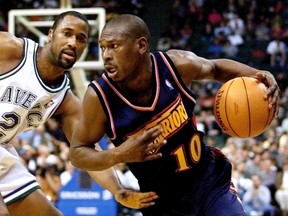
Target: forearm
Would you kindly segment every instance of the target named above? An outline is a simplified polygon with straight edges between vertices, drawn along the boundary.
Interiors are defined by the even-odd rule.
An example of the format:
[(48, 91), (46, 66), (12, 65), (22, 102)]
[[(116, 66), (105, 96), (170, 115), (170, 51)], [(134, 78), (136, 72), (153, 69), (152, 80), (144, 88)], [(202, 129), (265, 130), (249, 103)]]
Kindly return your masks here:
[(112, 193), (116, 201), (129, 208), (133, 208), (136, 209), (149, 207), (154, 205), (155, 201), (158, 197), (158, 195), (154, 192), (140, 192), (127, 189), (123, 188), (117, 176), (116, 171), (112, 168), (102, 171), (93, 171), (88, 172), (89, 174), (99, 185), (108, 190)]
[(76, 148), (78, 147), (74, 148), (71, 148), (70, 153), (70, 158), (73, 165), (81, 169), (83, 169), (87, 171), (99, 171), (107, 169), (113, 166), (118, 163), (120, 163), (116, 161), (117, 156), (114, 156), (113, 150), (98, 151), (93, 148), (85, 147)]
[[(227, 59), (214, 59), (216, 60), (212, 60), (214, 64), (215, 68), (214, 69), (214, 79), (221, 82), (225, 82), (236, 77), (244, 76), (251, 77), (256, 77), (257, 72), (265, 72), (252, 67), (251, 67), (242, 63)], [(266, 72), (269, 73), (267, 70)]]
[(115, 168), (111, 168), (101, 171), (88, 171), (89, 174), (93, 180), (97, 182), (100, 186), (108, 190), (109, 191), (115, 196), (117, 192), (118, 192), (124, 189), (123, 188), (120, 182), (114, 169)]

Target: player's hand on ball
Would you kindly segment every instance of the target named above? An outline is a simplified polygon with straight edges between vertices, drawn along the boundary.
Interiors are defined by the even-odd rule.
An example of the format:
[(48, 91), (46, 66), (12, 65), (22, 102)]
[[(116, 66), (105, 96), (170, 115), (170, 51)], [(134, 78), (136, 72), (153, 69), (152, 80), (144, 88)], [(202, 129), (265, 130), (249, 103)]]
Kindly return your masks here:
[(274, 77), (270, 72), (266, 71), (264, 72), (258, 72), (257, 75), (257, 79), (263, 83), (268, 87), (265, 98), (269, 100), (269, 107), (270, 109), (275, 108), (276, 110), (276, 115), (278, 114), (278, 110), (280, 101), (281, 92), (279, 87)]
[(146, 208), (151, 206), (155, 204), (154, 200), (158, 198), (158, 195), (154, 192), (141, 192), (129, 190), (124, 190), (120, 191), (114, 196), (116, 201), (125, 206), (129, 208), (137, 209)]

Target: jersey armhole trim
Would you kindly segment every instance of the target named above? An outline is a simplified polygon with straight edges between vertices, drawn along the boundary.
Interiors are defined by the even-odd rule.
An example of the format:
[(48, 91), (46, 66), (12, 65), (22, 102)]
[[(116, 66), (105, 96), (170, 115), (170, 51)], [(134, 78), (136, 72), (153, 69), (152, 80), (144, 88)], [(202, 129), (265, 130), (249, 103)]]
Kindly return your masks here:
[(102, 107), (104, 111), (108, 117), (110, 122), (110, 125), (113, 136), (109, 138), (112, 140), (115, 140), (116, 138), (116, 133), (114, 121), (113, 117), (108, 101), (104, 92), (100, 85), (95, 81), (91, 81), (93, 82), (88, 85), (91, 86), (97, 95), (103, 107)]
[(196, 100), (194, 95), (193, 94), (183, 82), (181, 79), (180, 74), (179, 76), (178, 72), (169, 56), (166, 53), (160, 52), (159, 53), (169, 70), (178, 87), (181, 91), (184, 94), (196, 104)]

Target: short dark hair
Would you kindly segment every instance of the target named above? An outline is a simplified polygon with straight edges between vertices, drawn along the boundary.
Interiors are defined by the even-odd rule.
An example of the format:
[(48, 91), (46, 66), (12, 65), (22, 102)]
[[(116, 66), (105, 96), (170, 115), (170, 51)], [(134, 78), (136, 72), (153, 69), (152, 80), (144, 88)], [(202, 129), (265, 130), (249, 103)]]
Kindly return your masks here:
[(57, 28), (60, 23), (65, 17), (70, 15), (71, 16), (72, 16), (76, 17), (82, 20), (86, 23), (87, 23), (87, 24), (89, 28), (89, 33), (90, 31), (90, 26), (88, 21), (86, 17), (87, 16), (85, 16), (79, 12), (75, 11), (66, 11), (58, 15), (57, 16), (54, 21), (52, 28), (54, 31)]
[(142, 37), (145, 37), (149, 44), (150, 38), (150, 33), (148, 28), (145, 22), (139, 17), (135, 15), (131, 14), (122, 14), (114, 17), (110, 20), (108, 21), (104, 27), (104, 29), (107, 27), (111, 28), (119, 26), (125, 26), (126, 28), (126, 34), (129, 34), (129, 36), (135, 39)]

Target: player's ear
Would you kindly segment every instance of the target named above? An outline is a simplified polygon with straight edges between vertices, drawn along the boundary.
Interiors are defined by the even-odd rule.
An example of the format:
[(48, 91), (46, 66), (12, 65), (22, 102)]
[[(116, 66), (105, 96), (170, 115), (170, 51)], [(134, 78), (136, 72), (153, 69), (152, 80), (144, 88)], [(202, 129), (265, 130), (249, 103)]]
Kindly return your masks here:
[(147, 51), (148, 45), (147, 39), (145, 37), (141, 37), (137, 39), (138, 46), (139, 50), (139, 52), (144, 53)]
[(53, 30), (51, 29), (49, 29), (48, 36), (48, 43), (51, 42), (53, 35)]

